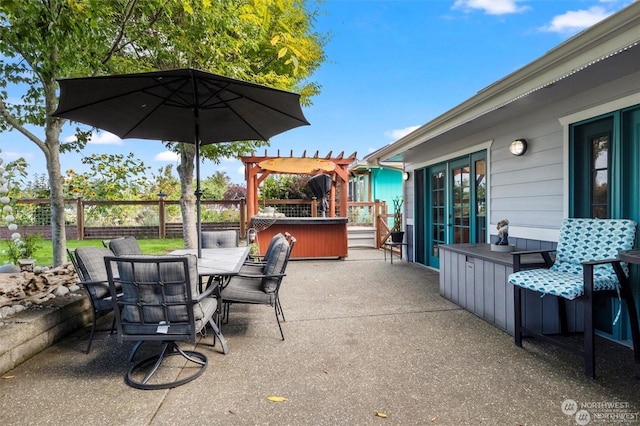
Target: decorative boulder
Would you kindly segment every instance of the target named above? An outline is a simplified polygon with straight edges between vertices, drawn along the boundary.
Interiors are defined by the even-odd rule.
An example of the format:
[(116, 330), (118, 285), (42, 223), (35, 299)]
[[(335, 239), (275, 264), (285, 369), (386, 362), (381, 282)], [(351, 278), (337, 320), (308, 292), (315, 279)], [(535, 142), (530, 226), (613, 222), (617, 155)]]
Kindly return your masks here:
[(20, 272), (20, 268), (16, 265), (12, 264), (2, 264), (4, 265), (0, 265), (0, 273), (15, 273)]

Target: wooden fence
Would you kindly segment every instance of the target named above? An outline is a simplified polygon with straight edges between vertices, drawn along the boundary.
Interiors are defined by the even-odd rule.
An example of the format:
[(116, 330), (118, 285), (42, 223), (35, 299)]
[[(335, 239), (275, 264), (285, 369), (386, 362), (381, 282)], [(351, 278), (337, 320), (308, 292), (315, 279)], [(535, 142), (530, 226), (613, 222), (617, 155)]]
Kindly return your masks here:
[[(167, 210), (170, 206), (179, 206), (179, 200), (167, 200), (161, 197), (157, 200), (141, 201), (90, 201), (79, 198), (65, 200), (66, 228), (67, 239), (106, 239), (121, 236), (135, 236), (141, 238), (183, 238), (183, 226), (181, 222), (168, 217)], [(385, 241), (389, 233), (388, 221), (391, 216), (387, 211), (387, 204), (383, 202), (349, 202), (347, 208), (348, 226), (366, 226), (376, 228), (376, 242), (378, 247)], [(129, 224), (117, 223), (107, 217), (108, 224), (91, 224), (87, 216), (92, 209), (131, 206), (135, 208), (151, 210), (154, 224), (136, 223)], [(221, 210), (231, 208), (237, 210), (236, 220), (217, 222), (203, 220), (201, 226), (204, 231), (223, 229), (238, 229), (241, 235), (245, 235), (247, 226), (246, 203), (244, 199), (236, 200), (201, 200), (203, 212), (209, 208)], [(35, 233), (40, 234), (46, 239), (51, 239), (50, 212), (50, 199), (24, 199), (15, 201), (16, 209), (23, 207), (34, 212), (46, 212), (19, 224), (19, 232), (27, 234)], [(309, 200), (260, 200), (260, 207), (274, 207), (288, 217), (318, 217), (319, 202), (316, 198)], [(9, 239), (12, 232), (5, 227), (0, 227), (0, 239)], [(335, 214), (339, 215), (340, 206)]]

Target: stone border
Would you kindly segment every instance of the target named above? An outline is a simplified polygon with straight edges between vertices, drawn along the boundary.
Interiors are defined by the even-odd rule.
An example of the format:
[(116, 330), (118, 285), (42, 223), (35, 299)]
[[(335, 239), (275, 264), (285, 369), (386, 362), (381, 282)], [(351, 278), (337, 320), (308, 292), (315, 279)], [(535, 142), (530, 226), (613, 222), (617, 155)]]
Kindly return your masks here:
[(57, 297), (47, 302), (47, 307), (33, 308), (27, 309), (7, 318), (0, 320), (0, 374), (4, 374), (76, 330), (91, 322), (91, 311), (90, 302), (82, 290), (61, 297)]

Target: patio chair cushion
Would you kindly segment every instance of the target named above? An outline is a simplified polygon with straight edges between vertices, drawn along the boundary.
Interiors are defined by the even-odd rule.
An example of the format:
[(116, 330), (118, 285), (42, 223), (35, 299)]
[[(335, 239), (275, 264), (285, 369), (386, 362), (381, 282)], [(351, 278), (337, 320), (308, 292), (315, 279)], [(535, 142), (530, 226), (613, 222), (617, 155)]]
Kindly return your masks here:
[(264, 256), (256, 258), (255, 257), (253, 261), (250, 256), (242, 267), (241, 269), (241, 273), (260, 274), (264, 274), (265, 259), (269, 257), (272, 250), (275, 244), (280, 240), (285, 240), (285, 236), (281, 233), (276, 233), (271, 239), (268, 246)]
[(142, 254), (141, 249), (135, 237), (131, 236), (126, 237), (113, 239), (109, 243), (109, 247), (115, 256), (130, 255), (135, 255)]
[[(127, 327), (127, 334), (147, 334), (154, 332), (160, 321), (166, 321), (171, 325), (170, 333), (187, 334), (189, 327), (189, 321), (188, 312), (183, 304), (187, 299), (187, 294), (184, 287), (186, 278), (182, 264), (178, 263), (161, 263), (159, 270), (156, 263), (141, 263), (135, 265), (135, 276), (130, 263), (121, 263), (118, 268), (123, 284), (124, 295), (123, 324), (130, 323)], [(193, 310), (196, 332), (200, 331), (206, 324), (208, 319), (215, 313), (217, 306), (217, 301), (215, 297), (208, 297), (193, 303)], [(198, 294), (198, 281), (197, 260), (194, 255), (176, 256), (177, 257), (187, 257), (189, 274), (189, 284), (192, 299), (196, 299)], [(126, 304), (134, 302), (139, 299), (144, 306), (140, 309)], [(164, 290), (164, 297), (159, 293)]]
[(236, 302), (240, 301), (244, 303), (266, 304), (273, 305), (275, 302), (276, 292), (265, 292), (262, 287), (261, 280), (255, 278), (240, 276), (234, 276), (222, 292), (222, 296), (224, 300), (230, 300)]
[[(107, 271), (105, 266), (104, 257), (114, 255), (109, 249), (102, 247), (79, 247), (75, 250), (78, 265), (85, 280), (93, 282), (91, 286), (92, 296), (95, 300), (100, 300), (109, 296), (109, 288)], [(104, 304), (110, 304), (111, 302), (109, 298)], [(114, 273), (116, 272), (114, 266)]]
[[(565, 219), (562, 224), (556, 252), (556, 259), (550, 269), (541, 269), (525, 270), (514, 273), (509, 276), (509, 283), (531, 290), (562, 297), (571, 300), (578, 298), (584, 294), (583, 272), (582, 262), (610, 259), (616, 258), (619, 251), (633, 248), (636, 229), (636, 222), (630, 220), (618, 219)], [(594, 266), (594, 291), (611, 290), (616, 290), (620, 284), (611, 264)], [(628, 266), (622, 263), (623, 271), (628, 274)]]
[(202, 248), (210, 248), (233, 247), (237, 247), (239, 244), (239, 238), (237, 230), (221, 230), (219, 231), (210, 231), (201, 233), (201, 240)]
[[(287, 259), (287, 255), (289, 248), (289, 244), (285, 238), (276, 240), (269, 254), (269, 257), (265, 259), (265, 265), (263, 269), (263, 275), (280, 274)], [(262, 291), (266, 293), (272, 293), (276, 291), (279, 281), (280, 280), (274, 278), (264, 277), (262, 280), (261, 285)]]

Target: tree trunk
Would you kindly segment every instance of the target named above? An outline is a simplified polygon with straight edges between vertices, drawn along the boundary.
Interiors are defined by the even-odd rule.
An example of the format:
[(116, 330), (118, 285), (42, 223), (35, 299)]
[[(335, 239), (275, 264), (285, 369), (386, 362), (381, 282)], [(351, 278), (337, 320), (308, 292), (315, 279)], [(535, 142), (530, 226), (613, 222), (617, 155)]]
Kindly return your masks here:
[(52, 234), (53, 258), (53, 267), (59, 266), (67, 262), (66, 245), (65, 210), (63, 184), (63, 178), (61, 173), (59, 143), (59, 139), (61, 128), (59, 120), (48, 121), (45, 130), (45, 144), (48, 149), (45, 153), (50, 187), (51, 222)]
[(181, 195), (180, 202), (183, 226), (183, 236), (185, 244), (185, 248), (193, 249), (197, 248), (196, 207), (196, 201), (193, 186), (194, 159), (195, 155), (195, 145), (182, 143), (180, 151), (181, 153), (181, 161), (177, 168), (181, 184)]

